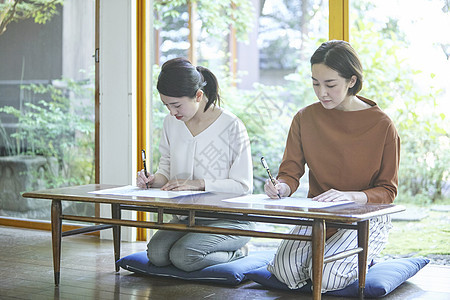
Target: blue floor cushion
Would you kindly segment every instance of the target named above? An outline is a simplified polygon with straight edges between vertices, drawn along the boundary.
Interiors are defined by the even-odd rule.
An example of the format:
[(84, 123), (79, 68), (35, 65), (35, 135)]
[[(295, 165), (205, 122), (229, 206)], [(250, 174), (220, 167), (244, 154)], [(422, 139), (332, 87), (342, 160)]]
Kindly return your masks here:
[(149, 262), (146, 251), (143, 251), (126, 256), (117, 261), (117, 264), (124, 269), (133, 272), (146, 275), (152, 275), (207, 282), (221, 283), (231, 285), (236, 285), (246, 279), (245, 273), (266, 265), (273, 260), (274, 255), (274, 251), (260, 251), (251, 253), (247, 256), (238, 259), (231, 262), (210, 266), (198, 271), (188, 272), (183, 271), (171, 265), (164, 267), (159, 267), (155, 266)]
[[(370, 267), (366, 276), (366, 281), (364, 295), (367, 297), (376, 298), (385, 296), (391, 292), (405, 281), (414, 275), (427, 264), (429, 263), (429, 260), (424, 258), (401, 258), (377, 263)], [(293, 290), (289, 289), (285, 284), (281, 282), (271, 273), (267, 269), (267, 265), (246, 273), (247, 278), (260, 284), (267, 287), (302, 292), (311, 292), (311, 282), (299, 289)], [(331, 295), (345, 297), (358, 297), (358, 279), (344, 289), (327, 292), (326, 295)]]

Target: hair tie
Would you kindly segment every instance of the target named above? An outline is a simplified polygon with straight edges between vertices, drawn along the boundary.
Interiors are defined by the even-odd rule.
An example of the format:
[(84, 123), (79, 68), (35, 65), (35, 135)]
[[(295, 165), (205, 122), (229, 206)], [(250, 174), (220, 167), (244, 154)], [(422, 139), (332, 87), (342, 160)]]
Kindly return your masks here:
[(201, 88), (207, 85), (207, 82), (204, 77), (202, 71), (206, 69), (205, 68), (201, 66), (197, 66), (196, 69), (199, 72), (200, 76), (200, 77), (203, 81), (199, 86), (199, 88)]

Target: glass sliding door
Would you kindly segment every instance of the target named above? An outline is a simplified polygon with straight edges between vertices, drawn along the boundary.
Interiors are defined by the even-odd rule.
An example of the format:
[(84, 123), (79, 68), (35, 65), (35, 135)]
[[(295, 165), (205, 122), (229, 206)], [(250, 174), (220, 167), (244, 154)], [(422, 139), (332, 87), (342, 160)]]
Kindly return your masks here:
[[(50, 220), (50, 201), (21, 198), (20, 193), (25, 191), (90, 183), (95, 183), (95, 57), (95, 0), (67, 0), (55, 6), (55, 12), (42, 23), (32, 18), (9, 23), (0, 35), (0, 205), (0, 217), (42, 220)], [(95, 206), (81, 203), (73, 203), (64, 208), (65, 212), (95, 216)], [(9, 10), (4, 3), (4, 12)]]

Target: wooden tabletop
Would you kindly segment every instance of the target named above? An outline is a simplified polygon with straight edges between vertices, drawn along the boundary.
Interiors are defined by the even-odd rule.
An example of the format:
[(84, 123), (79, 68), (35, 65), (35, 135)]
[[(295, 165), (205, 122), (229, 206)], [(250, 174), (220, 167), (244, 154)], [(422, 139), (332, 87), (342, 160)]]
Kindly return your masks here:
[(239, 213), (272, 216), (302, 218), (318, 218), (330, 221), (334, 221), (353, 222), (366, 220), (381, 215), (394, 213), (406, 210), (403, 206), (388, 204), (367, 204), (363, 205), (353, 203), (340, 205), (327, 208), (306, 208), (283, 206), (276, 205), (276, 199), (273, 205), (234, 203), (222, 201), (222, 200), (240, 196), (235, 194), (215, 193), (206, 193), (169, 199), (165, 198), (155, 198), (132, 196), (102, 195), (89, 193), (89, 192), (118, 187), (118, 185), (100, 184), (87, 185), (59, 188), (29, 192), (24, 193), (22, 197), (55, 200), (60, 200), (130, 205), (146, 207), (214, 212)]

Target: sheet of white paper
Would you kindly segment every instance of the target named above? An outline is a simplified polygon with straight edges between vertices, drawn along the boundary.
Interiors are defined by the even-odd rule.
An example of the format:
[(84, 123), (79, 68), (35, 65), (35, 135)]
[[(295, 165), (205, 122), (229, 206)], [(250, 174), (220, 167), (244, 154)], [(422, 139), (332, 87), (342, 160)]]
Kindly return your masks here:
[(184, 196), (194, 195), (196, 194), (207, 193), (204, 191), (164, 191), (157, 188), (142, 189), (131, 185), (126, 186), (102, 190), (90, 192), (89, 193), (104, 195), (111, 195), (134, 196), (146, 197), (169, 198), (174, 198)]
[(267, 195), (263, 194), (254, 194), (250, 195), (242, 196), (236, 198), (226, 199), (222, 201), (237, 203), (256, 204), (279, 206), (293, 207), (308, 208), (323, 208), (335, 206), (350, 203), (353, 201), (326, 202), (322, 202), (312, 201), (311, 198), (303, 198), (285, 197), (281, 199), (270, 199)]

